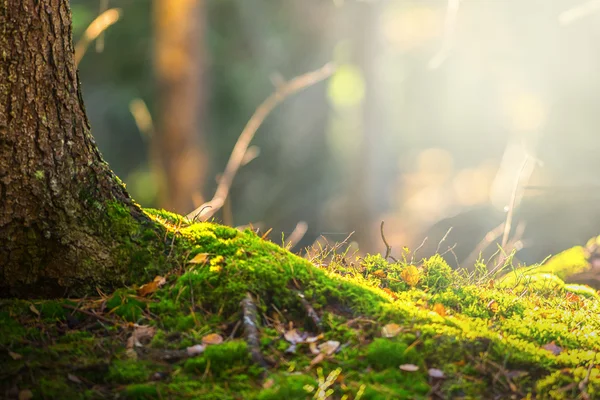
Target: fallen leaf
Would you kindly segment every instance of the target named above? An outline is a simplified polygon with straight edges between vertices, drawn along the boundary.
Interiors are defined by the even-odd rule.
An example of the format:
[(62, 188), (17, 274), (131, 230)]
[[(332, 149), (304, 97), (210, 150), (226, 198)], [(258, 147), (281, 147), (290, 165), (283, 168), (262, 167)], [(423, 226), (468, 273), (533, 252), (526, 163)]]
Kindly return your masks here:
[(554, 341), (542, 346), (542, 348), (548, 351), (549, 351), (555, 355), (559, 355), (562, 352), (563, 348), (559, 347), (561, 346), (556, 345)]
[(319, 354), (320, 352), (320, 350), (319, 350), (316, 342), (312, 342), (310, 343), (309, 344), (309, 348), (312, 354)]
[(565, 296), (566, 300), (570, 302), (574, 302), (579, 303), (581, 302), (581, 298), (577, 295), (573, 293), (569, 292), (567, 292)]
[(137, 294), (140, 296), (146, 296), (153, 293), (157, 291), (159, 287), (157, 282), (154, 281), (143, 285), (137, 290)]
[(22, 359), (23, 356), (20, 354), (10, 351), (8, 353), (10, 357), (14, 360), (18, 360)]
[(388, 288), (383, 288), (382, 290), (389, 295), (395, 300), (399, 299), (398, 298), (397, 294)]
[(419, 367), (413, 364), (401, 364), (399, 368), (404, 371), (411, 372), (413, 372), (418, 371)]
[(428, 375), (433, 378), (438, 379), (444, 379), (445, 377), (445, 376), (444, 372), (439, 369), (434, 368), (430, 368), (428, 371)]
[(291, 344), (285, 351), (285, 353), (295, 353), (296, 351), (296, 349), (297, 345), (295, 344)]
[(69, 380), (75, 383), (81, 384), (83, 382), (78, 377), (72, 374), (68, 373), (67, 376), (68, 380)]
[(380, 269), (373, 272), (372, 275), (381, 279), (386, 278), (387, 276), (386, 272)]
[(324, 335), (322, 334), (317, 335), (319, 336), (310, 337), (306, 338), (305, 341), (307, 343), (312, 343), (316, 342), (324, 337)]
[(289, 342), (293, 344), (295, 344), (300, 343), (304, 341), (304, 337), (298, 333), (298, 332), (295, 328), (289, 330), (284, 333), (284, 338)]
[(203, 353), (206, 347), (205, 345), (196, 344), (196, 345), (191, 346), (186, 349), (188, 356), (192, 357)]
[(202, 339), (202, 343), (205, 345), (217, 345), (223, 343), (223, 338), (221, 335), (214, 333), (206, 335)]
[(155, 327), (135, 324), (133, 328), (132, 335), (128, 339), (126, 347), (128, 349), (132, 349), (135, 347), (141, 347), (143, 346), (142, 342), (151, 339), (155, 335), (156, 329)]
[(313, 366), (321, 362), (325, 359), (325, 354), (323, 353), (321, 353), (319, 354), (311, 360), (310, 365), (311, 366)]
[(404, 268), (400, 274), (400, 276), (409, 286), (413, 287), (417, 285), (420, 279), (420, 274), (418, 269), (413, 265), (409, 265), (405, 268)]
[(33, 398), (33, 394), (31, 390), (27, 389), (25, 389), (19, 391), (18, 399), (21, 400), (29, 400)]
[(439, 315), (443, 317), (447, 316), (446, 315), (446, 311), (444, 305), (440, 303), (436, 303), (433, 307), (433, 311), (437, 313)]
[(29, 309), (35, 314), (39, 317), (40, 316), (40, 312), (37, 309), (34, 304), (30, 304), (30, 305)]
[(392, 323), (385, 325), (382, 329), (382, 336), (389, 338), (397, 336), (402, 330), (401, 326), (398, 326), (400, 325), (393, 323)]
[(200, 254), (196, 254), (192, 259), (188, 261), (188, 263), (195, 264), (202, 264), (206, 263), (208, 259), (209, 253), (198, 253)]
[(274, 384), (274, 380), (272, 378), (268, 378), (262, 385), (263, 389), (267, 389), (271, 388)]
[(336, 341), (328, 341), (324, 343), (318, 346), (318, 347), (321, 353), (323, 353), (328, 356), (331, 355), (336, 352), (336, 351), (340, 346), (340, 342)]

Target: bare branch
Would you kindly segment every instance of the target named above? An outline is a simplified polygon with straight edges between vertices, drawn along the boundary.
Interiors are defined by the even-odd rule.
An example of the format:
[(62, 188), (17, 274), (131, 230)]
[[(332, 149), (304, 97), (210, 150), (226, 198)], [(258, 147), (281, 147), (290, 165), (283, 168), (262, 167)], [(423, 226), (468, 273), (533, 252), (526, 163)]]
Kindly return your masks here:
[(329, 63), (319, 69), (299, 76), (278, 86), (275, 92), (270, 95), (256, 110), (244, 128), (235, 145), (225, 169), (219, 181), (218, 186), (212, 199), (208, 202), (202, 205), (187, 215), (188, 219), (199, 219), (206, 220), (214, 215), (223, 205), (228, 195), (233, 180), (239, 168), (242, 164), (245, 155), (252, 139), (263, 122), (273, 109), (285, 99), (290, 96), (305, 88), (315, 84), (329, 77), (334, 71), (334, 66)]

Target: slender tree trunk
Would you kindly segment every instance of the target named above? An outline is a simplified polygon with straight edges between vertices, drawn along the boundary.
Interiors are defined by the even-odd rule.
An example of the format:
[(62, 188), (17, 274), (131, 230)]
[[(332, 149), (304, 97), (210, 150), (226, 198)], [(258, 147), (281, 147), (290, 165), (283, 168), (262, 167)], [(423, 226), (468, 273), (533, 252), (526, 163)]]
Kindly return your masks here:
[(204, 56), (204, 28), (205, 0), (154, 0), (155, 25), (155, 65), (158, 93), (157, 134), (153, 142), (153, 160), (158, 162), (162, 172), (161, 207), (181, 213), (188, 213), (198, 205), (193, 203), (193, 198), (201, 195), (207, 167), (206, 155), (203, 149), (203, 138), (201, 124), (204, 116), (205, 100), (203, 94)]
[(23, 297), (77, 295), (93, 291), (97, 287), (106, 289), (140, 279), (153, 272), (152, 250), (143, 244), (144, 239), (156, 234), (157, 227), (130, 198), (123, 185), (103, 160), (92, 137), (82, 99), (78, 75), (74, 62), (69, 0), (2, 0), (0, 4), (0, 297), (13, 296)]

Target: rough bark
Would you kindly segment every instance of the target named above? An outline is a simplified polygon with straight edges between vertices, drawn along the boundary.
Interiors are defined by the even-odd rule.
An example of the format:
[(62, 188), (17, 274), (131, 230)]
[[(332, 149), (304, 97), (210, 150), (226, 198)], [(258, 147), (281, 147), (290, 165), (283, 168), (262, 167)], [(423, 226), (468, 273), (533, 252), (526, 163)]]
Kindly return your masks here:
[(143, 237), (158, 228), (130, 198), (124, 186), (104, 162), (91, 134), (82, 99), (77, 70), (74, 61), (69, 0), (3, 0), (0, 4), (0, 297), (12, 296), (27, 297), (80, 295), (99, 287), (107, 289), (143, 277), (148, 261), (147, 257), (142, 257)]
[(153, 143), (153, 162), (157, 162), (162, 173), (161, 207), (184, 214), (189, 212), (200, 204), (193, 204), (193, 198), (201, 195), (207, 167), (206, 154), (203, 150), (202, 120), (205, 103), (203, 92), (204, 56), (204, 20), (205, 0), (155, 0), (154, 4), (155, 24), (155, 71), (158, 88), (157, 130)]

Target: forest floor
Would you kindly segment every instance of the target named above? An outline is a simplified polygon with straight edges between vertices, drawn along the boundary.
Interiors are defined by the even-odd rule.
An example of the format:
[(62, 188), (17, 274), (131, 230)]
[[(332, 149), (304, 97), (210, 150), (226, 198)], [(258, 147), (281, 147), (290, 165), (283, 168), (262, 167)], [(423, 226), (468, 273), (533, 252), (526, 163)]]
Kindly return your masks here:
[(341, 247), (323, 248), (310, 260), (296, 256), (249, 230), (242, 231), (210, 223), (191, 224), (175, 215), (159, 211), (147, 211), (167, 227), (173, 253), (180, 261), (180, 269), (146, 284), (82, 299), (0, 300), (0, 398), (15, 399), (288, 399), (600, 399), (600, 296), (588, 286), (565, 284), (566, 275), (590, 269), (588, 248), (571, 248), (538, 266), (512, 268), (510, 257), (492, 274), (482, 262), (470, 273), (452, 270), (440, 256), (415, 261), (406, 249), (396, 262), (378, 255), (360, 258), (341, 252)]

